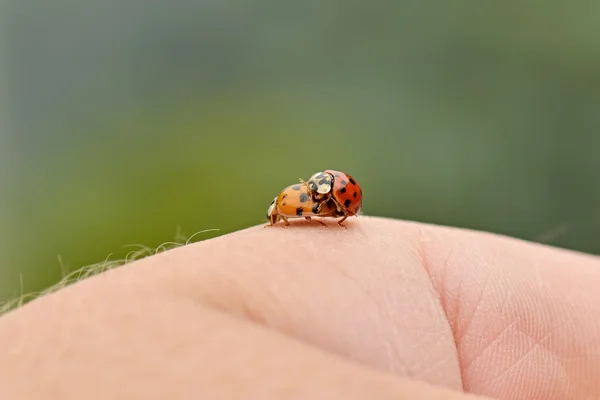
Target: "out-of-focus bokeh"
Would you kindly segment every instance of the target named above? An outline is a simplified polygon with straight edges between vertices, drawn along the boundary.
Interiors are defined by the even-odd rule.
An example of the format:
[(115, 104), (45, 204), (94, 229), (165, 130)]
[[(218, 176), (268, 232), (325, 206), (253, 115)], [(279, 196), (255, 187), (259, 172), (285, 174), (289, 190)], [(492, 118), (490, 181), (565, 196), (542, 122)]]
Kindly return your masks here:
[(131, 249), (123, 246), (138, 243), (152, 246), (213, 227), (222, 230), (197, 236), (195, 241), (261, 223), (270, 202), (282, 187), (329, 167), (351, 173), (364, 187), (364, 213), (486, 230), (600, 255), (600, 2), (548, 2), (346, 1), (182, 1), (127, 0), (79, 1), (56, 0), (51, 2), (3, 1), (0, 33), (1, 147), (2, 167), (0, 301), (52, 285), (66, 272), (112, 257), (123, 258)]

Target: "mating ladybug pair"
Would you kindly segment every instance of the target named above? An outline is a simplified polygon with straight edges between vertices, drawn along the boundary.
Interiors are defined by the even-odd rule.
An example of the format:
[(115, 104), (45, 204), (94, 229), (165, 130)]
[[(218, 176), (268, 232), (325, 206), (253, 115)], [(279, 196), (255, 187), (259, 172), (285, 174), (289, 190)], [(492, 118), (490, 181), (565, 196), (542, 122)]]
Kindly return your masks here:
[[(334, 218), (343, 217), (337, 222), (340, 226), (345, 227), (342, 223), (347, 217), (359, 215), (362, 205), (362, 191), (358, 183), (349, 175), (342, 172), (331, 170), (315, 173), (306, 183), (300, 178), (300, 183), (286, 187), (271, 203), (267, 212), (267, 217), (270, 223), (266, 226), (273, 226), (279, 219), (283, 220), (286, 226), (290, 225), (288, 218), (294, 218), (303, 217), (311, 222), (311, 217), (330, 217)], [(321, 221), (317, 221), (323, 225), (326, 225)]]

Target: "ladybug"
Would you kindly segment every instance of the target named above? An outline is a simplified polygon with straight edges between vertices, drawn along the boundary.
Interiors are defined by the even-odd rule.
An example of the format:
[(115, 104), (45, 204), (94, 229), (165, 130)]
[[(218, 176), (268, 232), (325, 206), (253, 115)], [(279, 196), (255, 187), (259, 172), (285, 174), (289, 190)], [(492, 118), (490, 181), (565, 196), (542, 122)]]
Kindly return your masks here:
[[(296, 184), (287, 187), (281, 191), (279, 195), (273, 199), (267, 211), (268, 226), (272, 226), (281, 218), (284, 222), (286, 227), (290, 225), (288, 218), (295, 218), (304, 217), (306, 220), (311, 221), (311, 217), (315, 216), (322, 217), (337, 217), (344, 216), (339, 211), (336, 205), (331, 201), (314, 199), (311, 194), (306, 185)], [(325, 226), (324, 222), (316, 220), (320, 223)]]
[(326, 171), (316, 173), (312, 175), (308, 182), (301, 181), (310, 191), (313, 199), (317, 201), (333, 201), (337, 207), (338, 211), (344, 217), (337, 223), (343, 226), (342, 223), (348, 216), (355, 216), (360, 213), (362, 206), (362, 189), (356, 180), (351, 176), (343, 172), (332, 170), (324, 170)]

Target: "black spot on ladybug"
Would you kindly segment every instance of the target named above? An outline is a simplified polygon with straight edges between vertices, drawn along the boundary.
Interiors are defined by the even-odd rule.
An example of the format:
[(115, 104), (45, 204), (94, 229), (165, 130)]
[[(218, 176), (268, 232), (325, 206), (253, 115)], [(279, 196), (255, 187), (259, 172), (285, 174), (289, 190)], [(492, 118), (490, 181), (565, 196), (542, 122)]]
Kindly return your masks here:
[(318, 214), (320, 210), (320, 206), (319, 203), (317, 203), (313, 206), (312, 211), (314, 214)]
[(305, 193), (301, 193), (299, 198), (300, 202), (305, 203), (303, 202), (307, 202), (309, 198), (307, 194)]
[(285, 206), (286, 204), (286, 202), (282, 202), (282, 206)]
[(339, 189), (340, 194), (341, 193), (345, 193), (346, 192), (346, 188), (345, 187), (341, 187), (343, 188)]
[(343, 181), (340, 181), (340, 184), (344, 186), (345, 186), (349, 183), (345, 180), (341, 180)]
[(356, 181), (351, 177), (350, 176), (349, 180), (352, 185), (356, 185)]
[(358, 197), (357, 196), (357, 192), (354, 192), (353, 195), (354, 198)]
[(282, 198), (283, 199), (284, 199), (289, 195), (287, 193), (283, 195)]
[(351, 200), (347, 199), (344, 203), (344, 206), (347, 208), (352, 204)]
[(294, 185), (292, 188), (292, 189), (297, 191), (301, 189), (301, 185), (299, 183), (298, 185)]
[(303, 208), (302, 207), (298, 207), (296, 210), (296, 215), (298, 216), (302, 216), (303, 212)]

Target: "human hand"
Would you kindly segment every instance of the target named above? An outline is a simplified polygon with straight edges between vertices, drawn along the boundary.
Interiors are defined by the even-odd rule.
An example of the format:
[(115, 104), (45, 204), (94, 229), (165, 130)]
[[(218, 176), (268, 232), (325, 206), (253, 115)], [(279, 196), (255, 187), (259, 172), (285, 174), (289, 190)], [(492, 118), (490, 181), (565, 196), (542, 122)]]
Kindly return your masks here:
[(0, 390), (3, 399), (133, 399), (237, 398), (250, 399), (293, 399), (468, 398), (462, 391), (504, 399), (600, 399), (600, 262), (599, 258), (484, 233), (371, 217), (347, 219), (348, 230), (299, 221), (287, 229), (257, 227), (154, 255), (81, 282), (25, 306), (0, 318)]

